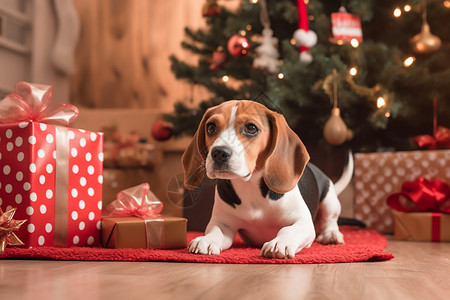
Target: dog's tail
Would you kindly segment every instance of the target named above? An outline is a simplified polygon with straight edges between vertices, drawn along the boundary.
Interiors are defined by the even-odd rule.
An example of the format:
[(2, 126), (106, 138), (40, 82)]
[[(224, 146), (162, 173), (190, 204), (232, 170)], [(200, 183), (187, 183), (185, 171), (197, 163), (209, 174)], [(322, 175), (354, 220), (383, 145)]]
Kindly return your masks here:
[(336, 192), (338, 195), (343, 192), (344, 189), (348, 186), (351, 181), (353, 175), (354, 167), (354, 163), (352, 151), (350, 150), (348, 154), (348, 160), (346, 166), (345, 166), (342, 174), (338, 181), (334, 183), (334, 187)]

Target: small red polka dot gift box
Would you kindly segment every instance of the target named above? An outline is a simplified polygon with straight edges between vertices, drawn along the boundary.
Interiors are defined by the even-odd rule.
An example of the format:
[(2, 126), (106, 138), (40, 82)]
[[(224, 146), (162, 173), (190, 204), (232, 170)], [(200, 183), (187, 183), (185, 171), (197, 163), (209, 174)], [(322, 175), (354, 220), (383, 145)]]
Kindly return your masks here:
[(100, 235), (102, 200), (103, 134), (65, 127), (78, 115), (78, 108), (68, 104), (49, 105), (54, 89), (50, 86), (19, 82), (16, 86), (16, 93), (11, 93), (0, 101), (0, 150), (0, 207), (5, 211), (16, 208), (15, 218), (28, 221), (15, 233), (27, 247), (46, 246), (98, 246), (100, 242)]

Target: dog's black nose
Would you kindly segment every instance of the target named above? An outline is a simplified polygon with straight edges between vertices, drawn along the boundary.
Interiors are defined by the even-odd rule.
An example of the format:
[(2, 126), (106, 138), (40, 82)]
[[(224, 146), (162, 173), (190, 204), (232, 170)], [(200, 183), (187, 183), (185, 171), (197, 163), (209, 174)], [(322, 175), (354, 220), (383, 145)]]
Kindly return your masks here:
[(232, 153), (232, 150), (226, 147), (214, 147), (211, 152), (211, 155), (213, 160), (219, 167), (223, 165), (226, 161), (227, 162), (230, 157)]

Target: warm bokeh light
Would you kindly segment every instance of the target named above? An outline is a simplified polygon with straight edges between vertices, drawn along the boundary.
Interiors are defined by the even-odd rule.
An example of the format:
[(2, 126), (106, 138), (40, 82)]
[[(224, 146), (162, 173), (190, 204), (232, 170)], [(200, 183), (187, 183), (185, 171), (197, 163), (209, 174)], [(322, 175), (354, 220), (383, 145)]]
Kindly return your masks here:
[(450, 8), (450, 1), (448, 0), (447, 0), (443, 2), (443, 4), (446, 8)]
[(404, 61), (404, 66), (407, 67), (411, 66), (414, 62), (415, 60), (415, 58), (411, 56), (407, 58)]
[(259, 0), (249, 0), (250, 3), (254, 4), (258, 3)]
[(291, 44), (294, 45), (296, 44), (296, 42), (294, 38), (293, 37), (290, 41)]
[(411, 10), (411, 6), (407, 4), (404, 6), (404, 11), (406, 12), (410, 12)]
[(359, 43), (357, 39), (351, 39), (350, 44), (355, 48), (357, 48), (359, 45)]
[(339, 45), (343, 45), (344, 43), (344, 41), (342, 40), (338, 40), (335, 42)]
[(388, 118), (392, 115), (390, 113), (388, 110), (385, 114), (385, 117)]
[(240, 30), (239, 33), (241, 36), (246, 36), (247, 32), (244, 30)]
[(284, 78), (284, 74), (282, 73), (280, 73), (276, 76), (280, 79), (283, 79)]
[(222, 77), (222, 79), (224, 82), (228, 82), (229, 80), (229, 76), (225, 75)]
[(394, 16), (396, 17), (400, 17), (402, 13), (400, 9), (401, 8), (396, 8), (393, 13)]
[(247, 26), (246, 24), (246, 28), (248, 31), (252, 30), (252, 27), (249, 23)]
[(381, 108), (385, 106), (386, 104), (385, 99), (382, 97), (378, 97), (377, 102), (377, 108)]
[(351, 76), (355, 76), (358, 72), (356, 67), (352, 67), (351, 69), (350, 67), (349, 73)]

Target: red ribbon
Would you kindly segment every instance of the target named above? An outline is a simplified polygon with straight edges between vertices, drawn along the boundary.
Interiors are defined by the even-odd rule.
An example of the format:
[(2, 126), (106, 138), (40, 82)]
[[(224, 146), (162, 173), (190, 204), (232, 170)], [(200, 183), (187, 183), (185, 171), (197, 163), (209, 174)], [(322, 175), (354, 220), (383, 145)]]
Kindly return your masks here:
[(450, 129), (446, 127), (442, 126), (439, 126), (433, 136), (429, 135), (422, 135), (414, 137), (414, 142), (420, 147), (425, 147), (428, 149), (435, 149), (439, 147), (444, 148), (450, 148)]
[(434, 242), (440, 242), (440, 238), (441, 234), (440, 230), (441, 224), (440, 226), (441, 213), (432, 213), (432, 218), (431, 222), (432, 228), (432, 233), (431, 240)]
[(0, 123), (6, 124), (11, 123), (28, 122), (32, 121), (63, 126), (67, 126), (78, 116), (79, 111), (75, 106), (65, 103), (61, 103), (50, 105), (53, 97), (53, 87), (48, 85), (34, 84), (22, 81), (15, 84), (15, 93), (11, 93), (4, 98), (0, 103)]
[(401, 192), (390, 195), (387, 200), (387, 205), (393, 209), (403, 212), (433, 212), (450, 213), (450, 186), (439, 180), (430, 181), (422, 177), (414, 181), (403, 183)]
[(150, 190), (150, 186), (148, 183), (144, 183), (137, 186), (121, 191), (117, 195), (117, 199), (110, 204), (108, 208), (110, 216), (134, 216), (144, 219), (160, 216), (159, 215), (163, 208), (163, 203), (157, 199), (157, 198)]

